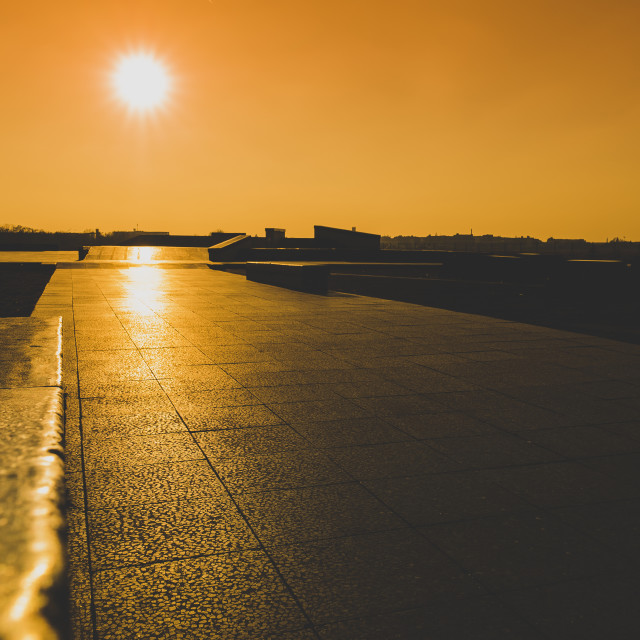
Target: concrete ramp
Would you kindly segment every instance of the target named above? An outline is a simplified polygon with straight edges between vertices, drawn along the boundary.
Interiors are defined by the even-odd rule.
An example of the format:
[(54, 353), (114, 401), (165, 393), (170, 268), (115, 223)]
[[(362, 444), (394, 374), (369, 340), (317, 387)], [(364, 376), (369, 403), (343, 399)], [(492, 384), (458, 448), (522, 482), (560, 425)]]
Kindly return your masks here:
[(83, 260), (88, 261), (122, 261), (134, 264), (152, 264), (164, 262), (209, 262), (208, 248), (204, 247), (171, 247), (149, 246), (92, 246)]

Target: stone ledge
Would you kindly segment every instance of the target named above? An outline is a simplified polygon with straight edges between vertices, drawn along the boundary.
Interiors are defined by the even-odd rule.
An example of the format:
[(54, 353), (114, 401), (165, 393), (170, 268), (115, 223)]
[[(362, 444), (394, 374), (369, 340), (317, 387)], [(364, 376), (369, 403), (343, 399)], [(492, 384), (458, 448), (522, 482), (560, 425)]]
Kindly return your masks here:
[(61, 365), (61, 319), (12, 318), (0, 321), (0, 344), (3, 354), (0, 364), (0, 502), (0, 636), (3, 640), (51, 640), (59, 638), (66, 619), (66, 604), (64, 584), (64, 521), (62, 510), (64, 495), (63, 433), (64, 409), (60, 375)]
[(326, 294), (328, 289), (329, 267), (323, 264), (313, 264), (266, 262), (246, 262), (246, 278), (251, 281), (278, 286), (305, 292), (321, 294)]

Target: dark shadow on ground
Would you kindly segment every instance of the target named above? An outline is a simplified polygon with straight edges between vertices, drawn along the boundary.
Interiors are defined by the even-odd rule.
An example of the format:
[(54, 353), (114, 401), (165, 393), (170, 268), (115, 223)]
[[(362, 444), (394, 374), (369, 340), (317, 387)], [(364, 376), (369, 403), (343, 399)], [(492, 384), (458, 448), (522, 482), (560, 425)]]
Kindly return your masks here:
[(0, 263), (0, 317), (29, 317), (55, 270), (55, 265), (35, 263)]
[(398, 278), (382, 276), (359, 276), (347, 274), (332, 274), (329, 288), (339, 291), (389, 299), (538, 325), (633, 343), (640, 344), (640, 296), (633, 294), (633, 287), (598, 287), (586, 282), (577, 286), (552, 288), (494, 283), (441, 281), (418, 278)]

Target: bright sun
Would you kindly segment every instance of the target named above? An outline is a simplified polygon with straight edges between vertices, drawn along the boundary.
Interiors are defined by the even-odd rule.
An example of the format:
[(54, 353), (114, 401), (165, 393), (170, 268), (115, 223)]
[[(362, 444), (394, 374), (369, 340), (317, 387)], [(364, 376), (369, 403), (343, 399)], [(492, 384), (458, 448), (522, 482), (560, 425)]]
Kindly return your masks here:
[(171, 81), (165, 66), (152, 55), (148, 53), (135, 53), (122, 56), (117, 63), (112, 76), (113, 83), (117, 97), (121, 100), (130, 108), (137, 111), (146, 111), (161, 106), (166, 100), (170, 89)]

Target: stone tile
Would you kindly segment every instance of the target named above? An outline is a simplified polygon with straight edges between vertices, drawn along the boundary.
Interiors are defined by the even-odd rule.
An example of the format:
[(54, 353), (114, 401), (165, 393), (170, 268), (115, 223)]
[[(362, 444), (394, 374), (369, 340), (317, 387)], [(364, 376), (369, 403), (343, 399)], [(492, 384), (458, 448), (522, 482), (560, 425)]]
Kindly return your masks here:
[(154, 374), (159, 377), (170, 376), (175, 369), (175, 367), (197, 365), (212, 364), (212, 360), (196, 347), (190, 346), (175, 346), (177, 347), (153, 348), (141, 348), (140, 352), (145, 361)]
[(285, 489), (345, 482), (352, 479), (340, 468), (324, 455), (310, 451), (282, 452), (278, 455), (248, 455), (242, 458), (220, 461), (215, 464), (215, 468), (228, 489), (234, 494), (275, 489)]
[(366, 398), (357, 398), (353, 400), (355, 404), (363, 408), (368, 414), (380, 417), (410, 415), (414, 414), (435, 413), (441, 411), (445, 411), (446, 407), (441, 403), (431, 398), (420, 395), (405, 395), (401, 396), (384, 397)]
[(493, 515), (501, 515), (533, 510), (531, 504), (494, 482), (484, 474), (471, 471), (436, 474), (422, 476), (398, 477), (364, 481), (365, 486), (384, 503), (413, 526), (423, 526), (434, 523), (466, 520)]
[(192, 431), (203, 431), (273, 425), (281, 424), (285, 421), (264, 405), (257, 404), (244, 406), (213, 407), (208, 405), (196, 405), (180, 410), (180, 415)]
[(133, 413), (127, 414), (125, 410), (115, 413), (100, 413), (96, 415), (90, 414), (83, 417), (83, 428), (87, 442), (92, 442), (97, 439), (112, 438), (124, 438), (128, 436), (156, 435), (168, 433), (184, 433), (188, 430), (176, 412)]
[(623, 560), (603, 546), (547, 514), (540, 511), (520, 514), (428, 526), (421, 530), (427, 538), (456, 561), (475, 578), (493, 592), (501, 592), (548, 584), (565, 580), (606, 574), (613, 569), (623, 569)]
[(205, 460), (192, 461), (149, 465), (135, 465), (124, 469), (116, 468), (102, 468), (88, 469), (86, 477), (88, 506), (89, 510), (101, 508), (114, 508), (120, 506), (164, 502), (175, 500), (196, 500), (202, 498), (218, 501), (226, 492)]
[(369, 412), (359, 407), (349, 400), (343, 399), (338, 399), (334, 400), (282, 403), (269, 403), (269, 408), (284, 420), (289, 422), (304, 421), (316, 421), (335, 420), (347, 418), (360, 418), (369, 415)]
[(554, 515), (577, 530), (593, 538), (624, 555), (630, 563), (638, 563), (640, 559), (640, 549), (637, 542), (640, 537), (640, 500), (618, 501), (606, 502), (584, 505), (570, 506), (553, 510)]
[(284, 451), (292, 451), (309, 448), (311, 444), (287, 425), (278, 425), (274, 426), (252, 427), (214, 431), (200, 432), (195, 434), (195, 438), (207, 457), (214, 463), (223, 460), (230, 461), (241, 457), (257, 455), (276, 455)]
[(632, 493), (633, 497), (640, 497), (640, 453), (633, 453), (582, 459), (581, 464), (625, 485)]
[(144, 399), (149, 401), (166, 402), (165, 393), (157, 381), (153, 379), (120, 381), (116, 382), (103, 380), (82, 376), (80, 382), (80, 397), (84, 399), (93, 398), (105, 398), (111, 400), (117, 400), (125, 402), (129, 402), (133, 400)]
[(190, 434), (176, 433), (148, 436), (140, 436), (125, 438), (111, 438), (103, 441), (99, 440), (86, 445), (84, 450), (86, 467), (91, 469), (98, 468), (120, 468), (143, 464), (158, 464), (203, 459), (202, 454), (194, 442)]
[(66, 511), (83, 512), (85, 508), (84, 481), (82, 471), (77, 471), (73, 472), (67, 471), (64, 478), (65, 482), (65, 495), (66, 499), (65, 506)]
[(182, 392), (188, 393), (213, 389), (220, 389), (237, 388), (241, 386), (237, 381), (224, 371), (219, 366), (211, 364), (212, 365), (176, 365), (172, 367), (169, 375), (165, 376), (159, 376), (160, 382), (167, 391)]
[(308, 402), (311, 401), (330, 401), (342, 398), (337, 389), (341, 385), (321, 384), (315, 384), (303, 385), (298, 385), (277, 386), (269, 387), (251, 387), (247, 389), (264, 404), (279, 403)]
[(577, 505), (633, 497), (634, 493), (630, 487), (623, 483), (583, 464), (570, 462), (531, 465), (493, 470), (489, 472), (491, 478), (505, 488), (521, 496), (526, 500), (541, 508)]
[(610, 424), (604, 425), (603, 427), (606, 431), (632, 440), (636, 443), (634, 449), (637, 449), (637, 444), (640, 443), (640, 420), (638, 421), (633, 421)]
[(254, 346), (249, 344), (245, 344), (225, 345), (216, 343), (211, 345), (201, 344), (200, 348), (210, 361), (216, 364), (254, 363), (268, 361), (269, 355), (261, 351)]
[(478, 589), (456, 565), (427, 541), (408, 528), (308, 543), (292, 544), (271, 549), (271, 553), (279, 569), (315, 625), (321, 625), (352, 617), (369, 616), (380, 613), (425, 606), (436, 598), (453, 597), (478, 593)]
[(302, 629), (307, 622), (265, 555), (257, 550), (240, 552), (129, 568), (99, 571), (94, 578), (96, 618), (98, 637), (124, 639), (136, 637), (174, 639), (187, 637), (200, 640), (225, 640), (230, 637), (247, 640), (258, 637), (267, 638), (289, 631)]
[(348, 473), (359, 480), (363, 480), (399, 476), (439, 473), (459, 469), (460, 465), (451, 459), (437, 452), (420, 442), (413, 442), (409, 441), (328, 449), (326, 454)]
[(419, 608), (409, 609), (363, 618), (350, 619), (318, 627), (321, 640), (406, 640), (410, 639), (451, 640), (459, 638), (472, 638), (476, 640), (542, 640), (547, 637), (535, 630), (526, 622), (496, 598), (489, 596), (461, 599), (436, 599)]
[(472, 436), (498, 433), (495, 427), (461, 412), (450, 412), (417, 414), (390, 416), (385, 416), (385, 420), (397, 428), (415, 438), (420, 439)]
[(85, 417), (119, 417), (125, 415), (137, 414), (137, 415), (161, 413), (175, 413), (173, 405), (165, 395), (138, 396), (132, 395), (130, 396), (120, 396), (88, 398), (83, 399), (81, 404), (82, 420), (84, 421)]
[(413, 440), (412, 437), (395, 428), (380, 418), (368, 417), (337, 420), (317, 421), (307, 421), (291, 420), (290, 423), (297, 432), (316, 446), (322, 448), (345, 447), (343, 446), (377, 444)]
[(583, 427), (572, 427), (559, 429), (539, 430), (528, 435), (531, 441), (547, 449), (555, 452), (567, 458), (578, 458), (635, 452), (640, 453), (640, 443), (624, 436), (597, 426), (585, 426)]
[(153, 503), (94, 510), (89, 513), (89, 533), (93, 559), (92, 563), (93, 571), (97, 570), (157, 562), (257, 548), (258, 543), (228, 496), (219, 495), (216, 500), (207, 499)]
[(82, 472), (82, 450), (81, 441), (77, 439), (65, 441), (64, 454), (65, 472), (71, 473), (78, 472)]
[(343, 484), (243, 494), (237, 497), (239, 506), (258, 537), (267, 547), (298, 542), (360, 534), (368, 532), (403, 528), (407, 525), (357, 483)]
[(560, 460), (561, 456), (525, 440), (509, 434), (501, 433), (465, 437), (428, 439), (429, 446), (468, 468), (486, 468), (530, 464)]
[(637, 594), (640, 589), (640, 583), (636, 576), (620, 576), (612, 575), (565, 582), (506, 594), (502, 598), (527, 620), (544, 633), (544, 637), (553, 640), (564, 640), (570, 638), (578, 638), (586, 640), (599, 640), (603, 638), (636, 638), (640, 633), (640, 618), (637, 613)]
[(75, 640), (93, 640), (93, 625), (91, 615), (91, 595), (87, 540), (84, 511), (79, 509), (71, 509), (66, 514), (67, 536), (67, 564), (66, 569), (69, 603), (69, 627), (71, 637)]
[(236, 389), (219, 389), (202, 391), (187, 393), (176, 393), (168, 391), (169, 397), (178, 411), (192, 412), (206, 408), (230, 407), (248, 405), (260, 405), (261, 403), (254, 395), (245, 389), (240, 388)]

